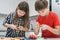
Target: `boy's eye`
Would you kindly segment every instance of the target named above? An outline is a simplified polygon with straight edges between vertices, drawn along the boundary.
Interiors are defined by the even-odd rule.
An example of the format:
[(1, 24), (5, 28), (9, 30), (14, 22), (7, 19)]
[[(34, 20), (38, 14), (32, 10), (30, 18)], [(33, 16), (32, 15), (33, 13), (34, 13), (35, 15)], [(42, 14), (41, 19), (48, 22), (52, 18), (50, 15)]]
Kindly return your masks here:
[(44, 11), (45, 10), (41, 11), (44, 12)]
[(40, 11), (37, 12), (40, 13)]

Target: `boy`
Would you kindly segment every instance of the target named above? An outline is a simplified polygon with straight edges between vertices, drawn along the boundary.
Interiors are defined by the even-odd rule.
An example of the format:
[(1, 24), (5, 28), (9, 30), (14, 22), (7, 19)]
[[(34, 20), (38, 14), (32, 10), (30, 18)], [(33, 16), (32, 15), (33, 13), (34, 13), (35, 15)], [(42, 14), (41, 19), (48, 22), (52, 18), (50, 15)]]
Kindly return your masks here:
[(49, 11), (48, 4), (47, 0), (37, 0), (35, 3), (35, 9), (38, 13), (38, 15), (36, 19), (36, 23), (37, 25), (34, 31), (35, 34), (37, 35), (39, 32), (40, 27), (42, 27), (42, 37), (49, 38), (58, 38), (59, 36), (59, 24), (60, 26), (59, 22), (58, 17), (54, 12)]

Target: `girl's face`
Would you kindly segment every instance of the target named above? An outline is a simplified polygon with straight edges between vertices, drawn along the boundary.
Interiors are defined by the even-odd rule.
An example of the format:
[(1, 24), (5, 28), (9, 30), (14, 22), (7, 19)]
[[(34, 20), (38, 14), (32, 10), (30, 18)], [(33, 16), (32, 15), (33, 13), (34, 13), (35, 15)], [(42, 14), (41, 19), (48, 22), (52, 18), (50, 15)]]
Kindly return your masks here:
[(38, 11), (39, 15), (44, 16), (48, 15), (49, 9), (50, 8), (45, 8), (45, 9)]
[(17, 12), (18, 16), (21, 17), (25, 15), (25, 12), (21, 10), (18, 9)]

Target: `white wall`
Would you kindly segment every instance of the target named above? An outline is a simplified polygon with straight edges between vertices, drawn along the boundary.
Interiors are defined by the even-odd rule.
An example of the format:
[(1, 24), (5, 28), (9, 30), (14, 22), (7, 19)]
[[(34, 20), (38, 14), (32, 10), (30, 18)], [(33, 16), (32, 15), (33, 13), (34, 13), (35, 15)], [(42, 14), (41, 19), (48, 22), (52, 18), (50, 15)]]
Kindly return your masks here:
[[(19, 2), (24, 1), (24, 0), (0, 0), (0, 13), (3, 13), (3, 14), (9, 14), (11, 12), (15, 11), (15, 9), (17, 6)], [(25, 1), (26, 1), (26, 0)]]
[(56, 13), (58, 16), (60, 20), (60, 18), (60, 0), (59, 1), (59, 2), (56, 3), (56, 0), (52, 0), (52, 11)]
[(35, 1), (36, 0), (27, 0), (27, 1), (29, 5), (30, 12), (30, 16), (38, 15), (36, 11), (35, 10), (35, 5), (34, 7)]

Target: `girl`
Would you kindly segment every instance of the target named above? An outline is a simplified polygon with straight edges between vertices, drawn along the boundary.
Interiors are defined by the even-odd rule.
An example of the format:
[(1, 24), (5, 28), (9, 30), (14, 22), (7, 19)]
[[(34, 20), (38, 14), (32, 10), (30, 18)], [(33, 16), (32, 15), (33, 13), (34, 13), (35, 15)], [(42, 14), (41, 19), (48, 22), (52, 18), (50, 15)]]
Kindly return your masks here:
[(29, 19), (29, 6), (27, 2), (23, 1), (24, 2), (19, 3), (15, 11), (15, 12), (9, 14), (3, 24), (6, 28), (7, 26), (7, 32), (6, 37), (25, 37), (25, 32), (28, 31), (29, 27), (28, 25)]

